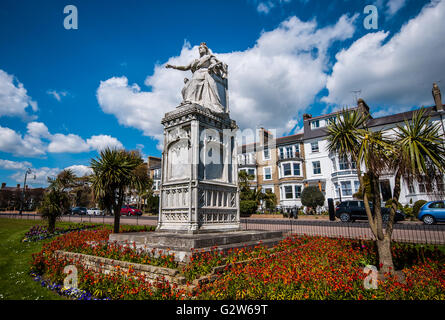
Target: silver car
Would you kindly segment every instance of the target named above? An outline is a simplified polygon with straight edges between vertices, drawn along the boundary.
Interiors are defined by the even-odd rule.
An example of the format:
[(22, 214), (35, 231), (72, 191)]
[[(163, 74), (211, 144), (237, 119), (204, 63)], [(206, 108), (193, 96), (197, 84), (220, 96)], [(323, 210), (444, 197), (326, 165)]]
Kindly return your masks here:
[(90, 215), (97, 215), (95, 216), (103, 215), (103, 211), (98, 208), (88, 208), (87, 210), (87, 214)]

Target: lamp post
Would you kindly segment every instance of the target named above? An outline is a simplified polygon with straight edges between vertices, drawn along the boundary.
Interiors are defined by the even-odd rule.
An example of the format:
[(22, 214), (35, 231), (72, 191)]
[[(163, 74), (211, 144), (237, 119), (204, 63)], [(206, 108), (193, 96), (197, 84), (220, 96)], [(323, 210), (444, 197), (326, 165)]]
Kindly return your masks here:
[[(26, 183), (27, 175), (32, 173), (31, 169), (29, 168), (28, 168), (25, 173), (24, 183), (22, 192), (21, 196), (20, 209), (19, 213), (21, 216), (23, 209), (23, 204), (24, 200), (25, 192)], [(35, 176), (34, 177), (35, 179)]]

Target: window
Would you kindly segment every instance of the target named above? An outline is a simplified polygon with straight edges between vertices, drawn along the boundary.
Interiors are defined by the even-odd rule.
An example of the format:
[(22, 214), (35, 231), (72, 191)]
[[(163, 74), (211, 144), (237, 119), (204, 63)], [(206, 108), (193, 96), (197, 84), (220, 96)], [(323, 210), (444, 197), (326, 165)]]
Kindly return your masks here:
[(295, 151), (298, 155), (300, 151), (299, 145), (297, 143), (295, 146)]
[(285, 194), (285, 198), (288, 199), (292, 199), (293, 197), (293, 190), (292, 186), (285, 186), (284, 188)]
[(301, 193), (302, 189), (301, 191), (302, 187), (300, 185), (296, 185), (294, 186), (295, 190), (295, 197), (297, 198), (301, 198)]
[(426, 184), (424, 179), (421, 179), (419, 182), (419, 193), (426, 193)]
[(355, 192), (358, 192), (360, 188), (360, 182), (358, 181), (354, 181), (354, 188)]
[(320, 127), (320, 123), (319, 120), (315, 120), (311, 122), (311, 128), (318, 128)]
[(255, 169), (248, 169), (248, 175), (252, 175), (255, 176)]
[(300, 176), (301, 172), (300, 167), (300, 163), (293, 163), (293, 175), (296, 176)]
[(316, 142), (312, 142), (311, 145), (311, 150), (313, 153), (318, 152), (319, 152), (319, 150), (318, 141), (314, 141)]
[(337, 123), (336, 122), (336, 116), (331, 117), (326, 119), (326, 124), (328, 125)]
[(284, 163), (283, 166), (283, 174), (284, 176), (288, 176), (292, 175), (291, 166), (291, 164), (289, 163)]
[(445, 208), (445, 204), (441, 201), (439, 202), (435, 202), (429, 205), (429, 208), (438, 209), (443, 209)]
[(415, 188), (413, 184), (411, 183), (409, 183), (408, 186), (408, 190), (410, 194), (414, 194), (415, 192)]
[(293, 148), (292, 146), (288, 146), (287, 148), (286, 146), (286, 154), (287, 158), (292, 158), (293, 156)]
[(349, 181), (342, 181), (341, 183), (341, 187), (342, 193), (344, 196), (348, 196), (352, 195), (352, 191), (351, 182)]
[(263, 151), (263, 156), (264, 160), (268, 160), (270, 159), (270, 155), (268, 147), (267, 149), (266, 147)]
[(284, 159), (284, 148), (279, 148), (279, 150), (280, 156), (279, 154), (280, 158), (280, 159)]
[(349, 169), (349, 162), (347, 158), (348, 157), (339, 157), (339, 170), (345, 170)]
[(263, 167), (264, 180), (271, 180), (272, 178), (271, 171), (271, 167), (265, 167), (264, 169)]
[(336, 181), (336, 183), (334, 183), (336, 195), (337, 198), (341, 197), (340, 196), (340, 192), (339, 185)]
[(314, 161), (313, 163), (312, 161), (313, 170), (313, 174), (321, 174), (321, 166), (320, 161)]

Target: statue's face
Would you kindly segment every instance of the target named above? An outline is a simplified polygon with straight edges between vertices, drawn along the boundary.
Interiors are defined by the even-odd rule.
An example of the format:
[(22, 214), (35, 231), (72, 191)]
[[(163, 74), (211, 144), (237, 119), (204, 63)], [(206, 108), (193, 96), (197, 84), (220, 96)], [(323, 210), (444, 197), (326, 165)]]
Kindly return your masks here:
[(207, 50), (204, 46), (200, 46), (199, 48), (199, 52), (200, 54), (204, 54), (208, 51)]

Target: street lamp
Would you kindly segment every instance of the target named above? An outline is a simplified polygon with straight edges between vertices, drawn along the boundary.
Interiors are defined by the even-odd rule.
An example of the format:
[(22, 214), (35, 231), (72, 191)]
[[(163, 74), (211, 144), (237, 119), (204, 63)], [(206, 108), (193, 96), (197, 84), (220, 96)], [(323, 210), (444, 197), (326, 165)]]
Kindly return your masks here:
[[(25, 173), (24, 183), (22, 192), (21, 196), (20, 209), (19, 213), (21, 216), (23, 209), (23, 204), (24, 200), (25, 192), (26, 183), (27, 175), (32, 173), (31, 169), (29, 168), (28, 168)], [(34, 180), (36, 178), (35, 174), (34, 176)]]

